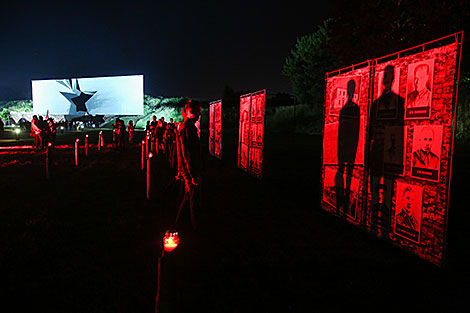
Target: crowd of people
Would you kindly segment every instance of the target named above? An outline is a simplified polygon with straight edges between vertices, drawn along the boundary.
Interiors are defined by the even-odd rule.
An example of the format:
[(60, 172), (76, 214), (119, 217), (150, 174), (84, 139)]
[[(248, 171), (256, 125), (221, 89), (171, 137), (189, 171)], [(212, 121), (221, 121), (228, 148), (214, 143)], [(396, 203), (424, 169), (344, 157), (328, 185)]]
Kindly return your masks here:
[(180, 183), (180, 191), (177, 202), (178, 206), (175, 224), (185, 223), (181, 221), (184, 210), (189, 210), (191, 224), (193, 229), (198, 229), (200, 214), (200, 185), (202, 165), (202, 161), (199, 132), (197, 125), (201, 112), (200, 105), (196, 102), (189, 100), (181, 112), (184, 121), (175, 123), (171, 117), (168, 124), (163, 117), (157, 120), (156, 116), (152, 116), (152, 121), (147, 122), (146, 133), (150, 137), (149, 147), (150, 151), (159, 157), (167, 159), (170, 170), (176, 181)]
[[(183, 210), (188, 205), (192, 228), (197, 229), (199, 210), (199, 188), (201, 175), (202, 161), (199, 132), (197, 123), (201, 114), (201, 109), (199, 103), (189, 100), (181, 111), (183, 122), (174, 122), (171, 117), (167, 123), (163, 117), (157, 120), (156, 116), (152, 116), (152, 121), (147, 122), (145, 134), (149, 137), (149, 150), (161, 159), (167, 159), (171, 175), (180, 186), (180, 193), (178, 197), (178, 205), (175, 225), (180, 222)], [(54, 146), (56, 139), (56, 131), (57, 125), (52, 118), (34, 115), (30, 124), (30, 134), (34, 139), (33, 150), (42, 151), (50, 145)], [(122, 148), (127, 143), (134, 144), (135, 125), (131, 119), (126, 127), (122, 119), (116, 118), (113, 127), (113, 138), (115, 147)]]
[(46, 120), (41, 116), (34, 115), (31, 121), (31, 135), (34, 139), (33, 149), (38, 151), (43, 150), (48, 147), (49, 143), (54, 147), (56, 136), (56, 126), (53, 118), (46, 116)]

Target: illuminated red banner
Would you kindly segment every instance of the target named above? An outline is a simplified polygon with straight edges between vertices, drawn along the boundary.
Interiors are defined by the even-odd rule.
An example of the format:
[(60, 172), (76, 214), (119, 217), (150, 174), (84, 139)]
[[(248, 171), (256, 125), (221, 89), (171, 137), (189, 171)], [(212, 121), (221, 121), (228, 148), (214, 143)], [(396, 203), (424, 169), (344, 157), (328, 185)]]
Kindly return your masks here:
[(322, 191), (322, 208), (343, 217), (358, 226), (407, 250), (439, 266), (443, 266), (445, 257), (446, 235), (453, 136), (456, 107), (456, 92), (460, 62), (459, 58), (463, 33), (459, 33), (385, 57), (326, 74), (326, 87), (323, 146)]
[(323, 202), (329, 204), (323, 206), (326, 210), (344, 217), (356, 225), (360, 225), (363, 212), (363, 205), (364, 171), (365, 137), (367, 125), (368, 102), (369, 88), (370, 64), (362, 64), (362, 67), (326, 79), (326, 94), (323, 148), (324, 181), (323, 190)]
[(263, 152), (264, 124), (265, 104), (266, 90), (256, 92), (240, 96), (240, 111), (239, 134), (238, 163), (238, 167), (260, 179), (262, 178)]
[(209, 124), (210, 122), (209, 131), (210, 131), (209, 136), (209, 153), (214, 156), (220, 159), (222, 158), (222, 101), (215, 101), (210, 103), (210, 119)]

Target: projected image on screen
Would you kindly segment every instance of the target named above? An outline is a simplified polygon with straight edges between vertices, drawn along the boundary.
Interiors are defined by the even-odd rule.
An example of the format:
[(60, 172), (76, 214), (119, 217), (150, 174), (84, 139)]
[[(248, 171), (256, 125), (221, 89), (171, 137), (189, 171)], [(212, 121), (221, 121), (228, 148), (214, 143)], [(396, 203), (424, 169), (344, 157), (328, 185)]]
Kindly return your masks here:
[(92, 78), (83, 78), (40, 80), (32, 81), (33, 111), (37, 114), (46, 114), (47, 110), (51, 114), (76, 115), (82, 115), (86, 114), (95, 115), (143, 115), (143, 75), (134, 75), (132, 76), (102, 77)]

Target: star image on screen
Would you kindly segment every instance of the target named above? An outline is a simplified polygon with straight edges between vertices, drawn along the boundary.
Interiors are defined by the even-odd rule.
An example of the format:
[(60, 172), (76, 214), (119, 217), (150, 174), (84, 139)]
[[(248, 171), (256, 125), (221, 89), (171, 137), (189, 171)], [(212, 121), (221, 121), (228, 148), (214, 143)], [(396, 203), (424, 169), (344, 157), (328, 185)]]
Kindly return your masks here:
[(66, 82), (62, 81), (56, 81), (58, 83), (65, 86), (71, 90), (71, 93), (65, 92), (59, 92), (69, 101), (75, 105), (77, 112), (81, 111), (89, 113), (86, 105), (87, 101), (95, 95), (97, 91), (87, 91), (85, 92), (80, 90), (80, 87), (77, 79), (74, 80), (70, 79)]
[(143, 75), (127, 75), (123, 76), (93, 77), (37, 80), (32, 80), (33, 110), (35, 114), (46, 114), (47, 110), (51, 114), (59, 114), (79, 116), (84, 115), (143, 115), (144, 89), (144, 79)]

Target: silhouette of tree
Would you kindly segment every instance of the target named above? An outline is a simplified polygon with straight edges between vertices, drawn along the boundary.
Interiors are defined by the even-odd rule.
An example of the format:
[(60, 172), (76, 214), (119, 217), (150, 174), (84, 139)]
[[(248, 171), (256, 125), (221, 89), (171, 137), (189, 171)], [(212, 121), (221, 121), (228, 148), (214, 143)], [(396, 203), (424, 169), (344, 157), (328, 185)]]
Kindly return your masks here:
[[(334, 9), (332, 13), (333, 20), (328, 25), (329, 37), (328, 47), (331, 53), (337, 57), (341, 66), (346, 66), (386, 55), (424, 43), (461, 30), (469, 29), (470, 23), (470, 12), (467, 8), (468, 1), (410, 0), (332, 0), (334, 4)], [(469, 43), (469, 36), (464, 36), (465, 46)], [(468, 65), (462, 64), (462, 69), (468, 71)], [(464, 63), (465, 58), (461, 58)]]
[(292, 49), (284, 64), (282, 73), (290, 80), (294, 95), (300, 103), (306, 103), (323, 106), (324, 82), (325, 73), (338, 67), (336, 61), (332, 56), (327, 49), (329, 39), (328, 34), (328, 26), (331, 20), (325, 20), (318, 28), (316, 32), (298, 38), (294, 49)]

